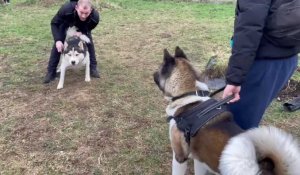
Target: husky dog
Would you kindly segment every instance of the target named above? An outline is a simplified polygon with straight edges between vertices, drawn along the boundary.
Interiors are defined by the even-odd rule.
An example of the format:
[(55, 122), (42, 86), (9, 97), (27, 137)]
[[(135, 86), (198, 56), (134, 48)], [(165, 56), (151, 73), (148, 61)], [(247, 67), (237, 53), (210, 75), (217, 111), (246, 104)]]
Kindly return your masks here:
[(77, 29), (76, 27), (69, 27), (67, 31), (66, 38), (64, 44), (64, 49), (62, 54), (61, 55), (61, 62), (60, 67), (57, 72), (60, 72), (60, 77), (57, 89), (62, 89), (63, 87), (66, 69), (71, 68), (76, 68), (80, 67), (85, 66), (85, 81), (88, 82), (90, 81), (90, 58), (87, 46), (87, 43), (90, 43), (90, 39), (85, 35), (81, 34), (83, 35), (78, 36), (76, 35)]
[[(206, 108), (201, 108), (201, 106), (213, 100), (217, 101), (209, 96), (208, 93), (198, 93), (209, 91), (208, 86), (200, 81), (199, 74), (191, 64), (182, 50), (176, 46), (175, 57), (171, 56), (167, 50), (164, 50), (164, 59), (158, 71), (153, 74), (154, 80), (158, 87), (169, 100), (169, 103), (166, 109), (167, 114), (170, 118), (169, 132), (172, 150), (173, 150), (172, 175), (185, 175), (187, 167), (187, 159), (190, 158), (194, 159), (194, 172), (198, 175), (204, 175), (208, 172), (218, 175), (300, 175), (300, 155), (299, 146), (296, 140), (289, 134), (277, 128), (265, 126), (247, 131), (243, 131), (232, 119), (232, 114), (227, 110), (217, 113), (214, 118), (208, 120), (200, 127), (193, 131), (194, 124), (199, 121), (189, 121), (184, 117), (189, 116), (197, 115), (199, 120), (205, 115), (198, 115), (206, 110)], [(182, 130), (182, 126), (191, 126), (192, 130)], [(221, 109), (221, 107), (211, 110), (214, 112)], [(198, 111), (193, 111), (196, 109), (201, 109)]]

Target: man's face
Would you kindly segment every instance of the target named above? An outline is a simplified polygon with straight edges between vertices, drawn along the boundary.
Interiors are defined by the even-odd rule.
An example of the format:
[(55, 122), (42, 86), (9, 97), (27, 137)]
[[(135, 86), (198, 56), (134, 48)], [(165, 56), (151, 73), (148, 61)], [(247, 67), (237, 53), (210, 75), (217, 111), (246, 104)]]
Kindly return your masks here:
[(93, 9), (89, 6), (85, 5), (77, 5), (75, 9), (76, 9), (78, 15), (81, 21), (86, 21), (86, 20), (89, 16), (92, 10)]

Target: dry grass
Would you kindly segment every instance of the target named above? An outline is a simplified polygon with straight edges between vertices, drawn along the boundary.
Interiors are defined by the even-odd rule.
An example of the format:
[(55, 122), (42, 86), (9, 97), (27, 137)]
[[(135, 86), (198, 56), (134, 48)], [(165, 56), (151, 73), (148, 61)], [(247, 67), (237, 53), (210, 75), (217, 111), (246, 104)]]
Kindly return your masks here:
[[(167, 47), (172, 53), (175, 46), (179, 45), (185, 50), (187, 55), (201, 70), (210, 56), (217, 55), (220, 60), (226, 59), (230, 53), (225, 40), (232, 23), (232, 16), (218, 17), (219, 15), (234, 9), (229, 5), (215, 6), (195, 4), (191, 5), (187, 4), (119, 1), (106, 2), (110, 5), (102, 9), (102, 22), (93, 32), (94, 39), (99, 67), (101, 71), (101, 79), (94, 79), (89, 83), (84, 82), (84, 72), (67, 72), (64, 90), (56, 90), (58, 79), (48, 85), (41, 85), (45, 71), (52, 42), (49, 25), (49, 21), (59, 7), (47, 4), (43, 6), (17, 4), (11, 7), (0, 7), (5, 13), (0, 16), (0, 25), (5, 27), (0, 29), (0, 51), (0, 153), (0, 174), (120, 174), (170, 174), (171, 150), (168, 140), (167, 127), (164, 110), (165, 104), (159, 91), (155, 86), (152, 79), (152, 74), (162, 60), (162, 50)], [(294, 117), (281, 125), (289, 126), (296, 123), (298, 119)], [(295, 124), (291, 128), (299, 128)]]

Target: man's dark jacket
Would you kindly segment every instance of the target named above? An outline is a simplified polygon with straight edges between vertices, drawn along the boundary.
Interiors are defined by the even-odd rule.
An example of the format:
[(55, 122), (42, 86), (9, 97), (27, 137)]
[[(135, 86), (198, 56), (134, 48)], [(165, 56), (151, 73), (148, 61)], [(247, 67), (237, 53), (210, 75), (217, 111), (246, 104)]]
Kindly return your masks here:
[(99, 22), (100, 17), (98, 12), (94, 9), (93, 8), (91, 13), (86, 21), (81, 21), (75, 9), (77, 2), (68, 2), (61, 7), (57, 13), (53, 18), (51, 22), (51, 29), (53, 37), (55, 41), (64, 41), (66, 33), (67, 28), (76, 25), (74, 26), (78, 27), (79, 31), (85, 34), (90, 35), (91, 30), (95, 28)]
[(246, 75), (255, 59), (281, 59), (288, 58), (300, 52), (300, 46), (290, 47), (279, 47), (272, 43), (271, 39), (267, 37), (266, 33), (268, 29), (265, 26), (269, 16), (276, 9), (272, 4), (277, 0), (238, 0), (237, 2), (235, 24), (234, 28), (233, 41), (232, 54), (230, 58), (229, 63), (228, 69), (226, 75), (226, 80), (228, 84), (235, 85), (241, 85), (244, 80)]

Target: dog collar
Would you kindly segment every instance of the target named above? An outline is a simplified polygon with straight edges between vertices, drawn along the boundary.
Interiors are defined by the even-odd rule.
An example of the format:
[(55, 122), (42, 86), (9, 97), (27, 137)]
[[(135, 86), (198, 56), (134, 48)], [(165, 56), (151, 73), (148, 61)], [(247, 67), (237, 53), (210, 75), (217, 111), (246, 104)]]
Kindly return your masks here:
[(171, 100), (174, 101), (187, 96), (194, 95), (202, 97), (206, 97), (210, 95), (210, 93), (211, 92), (202, 90), (198, 90), (196, 91), (190, 92), (174, 97), (173, 96)]
[(225, 88), (225, 86), (213, 92), (208, 91), (204, 90), (199, 90), (191, 92), (186, 93), (175, 97), (172, 97), (171, 100), (174, 101), (181, 98), (191, 95), (194, 95), (202, 97), (211, 97), (224, 90)]

